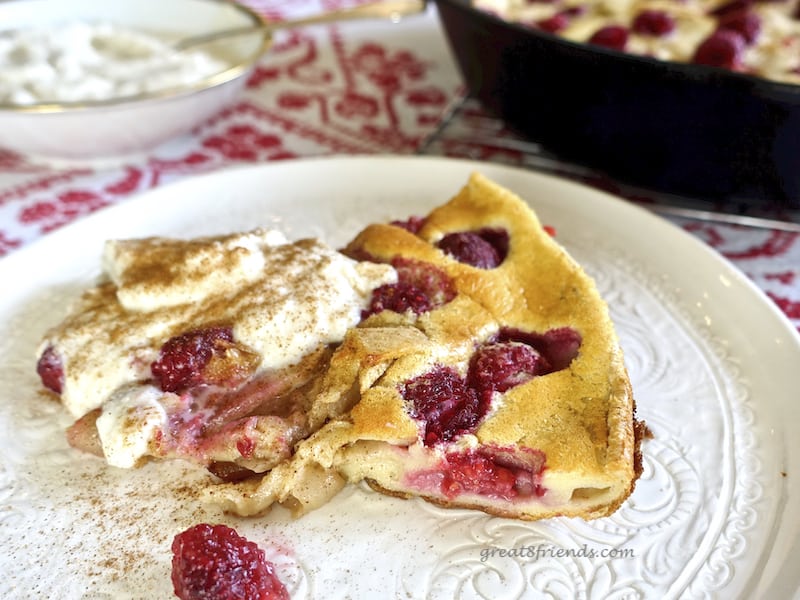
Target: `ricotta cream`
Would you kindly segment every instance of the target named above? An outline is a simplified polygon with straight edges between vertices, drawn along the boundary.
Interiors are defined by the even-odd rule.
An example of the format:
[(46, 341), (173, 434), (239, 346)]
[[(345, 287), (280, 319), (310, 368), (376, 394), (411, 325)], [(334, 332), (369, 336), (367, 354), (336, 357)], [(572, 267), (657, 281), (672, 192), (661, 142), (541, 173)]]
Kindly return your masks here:
[(46, 334), (39, 352), (52, 345), (63, 363), (64, 378), (61, 400), (76, 419), (102, 405), (117, 389), (129, 383), (151, 379), (150, 364), (157, 359), (162, 345), (171, 337), (211, 325), (226, 324), (232, 327), (234, 339), (261, 356), (258, 370), (277, 369), (291, 365), (320, 346), (340, 342), (348, 329), (360, 321), (361, 313), (368, 305), (374, 288), (396, 281), (396, 271), (389, 265), (354, 261), (313, 238), (290, 243), (277, 231), (256, 230), (248, 233), (184, 240), (157, 238), (107, 242), (103, 264), (109, 279), (85, 293), (63, 323)]
[(75, 21), (56, 24), (49, 26), (0, 32), (0, 103), (20, 105), (73, 102), (102, 101), (190, 85), (228, 68), (227, 63), (200, 50), (177, 52), (166, 40), (144, 32), (107, 23), (91, 23)]
[(106, 460), (110, 465), (122, 468), (133, 468), (140, 459), (148, 453), (150, 443), (158, 431), (164, 430), (168, 425), (167, 413), (160, 401), (164, 393), (153, 385), (122, 387), (114, 393), (104, 405), (101, 414), (95, 422)]

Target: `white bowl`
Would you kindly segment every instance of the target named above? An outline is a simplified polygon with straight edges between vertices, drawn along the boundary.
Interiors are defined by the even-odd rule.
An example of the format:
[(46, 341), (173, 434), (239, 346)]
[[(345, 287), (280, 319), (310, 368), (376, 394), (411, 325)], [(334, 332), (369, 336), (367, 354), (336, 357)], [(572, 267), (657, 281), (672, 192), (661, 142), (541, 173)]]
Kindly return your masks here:
[[(21, 105), (0, 104), (0, 146), (27, 156), (34, 160), (108, 160), (141, 153), (171, 139), (186, 133), (218, 112), (235, 99), (245, 85), (248, 74), (269, 46), (271, 37), (262, 33), (253, 33), (203, 46), (203, 50), (225, 60), (229, 67), (196, 83), (150, 93), (99, 101)], [(244, 6), (223, 0), (116, 0), (105, 2), (94, 0), (14, 0), (0, 2), (0, 30), (10, 30), (52, 25), (69, 21), (105, 22), (171, 39), (263, 22), (259, 15)]]

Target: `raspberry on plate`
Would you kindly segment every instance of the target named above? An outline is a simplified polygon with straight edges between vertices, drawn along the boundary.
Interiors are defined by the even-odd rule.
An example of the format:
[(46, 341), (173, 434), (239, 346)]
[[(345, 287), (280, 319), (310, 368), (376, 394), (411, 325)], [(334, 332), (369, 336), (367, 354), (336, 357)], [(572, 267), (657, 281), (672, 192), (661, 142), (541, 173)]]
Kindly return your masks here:
[(241, 536), (233, 529), (224, 525), (198, 524), (175, 536), (172, 545), (172, 581), (175, 594), (182, 600), (290, 600), (285, 587), (275, 574), (273, 565), (265, 559), (264, 552), (254, 543)]

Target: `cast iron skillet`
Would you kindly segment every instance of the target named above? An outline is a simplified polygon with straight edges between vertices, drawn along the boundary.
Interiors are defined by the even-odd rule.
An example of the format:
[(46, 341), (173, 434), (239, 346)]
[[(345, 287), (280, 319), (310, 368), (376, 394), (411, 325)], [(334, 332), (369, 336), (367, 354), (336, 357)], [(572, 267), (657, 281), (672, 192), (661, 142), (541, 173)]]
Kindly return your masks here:
[(665, 62), (564, 40), (550, 34), (511, 23), (471, 7), (468, 0), (436, 0), (442, 25), (470, 93), (507, 122), (509, 126), (563, 158), (596, 168), (622, 181), (656, 190), (711, 200), (732, 200), (759, 205), (800, 207), (800, 86), (774, 82), (707, 66)]

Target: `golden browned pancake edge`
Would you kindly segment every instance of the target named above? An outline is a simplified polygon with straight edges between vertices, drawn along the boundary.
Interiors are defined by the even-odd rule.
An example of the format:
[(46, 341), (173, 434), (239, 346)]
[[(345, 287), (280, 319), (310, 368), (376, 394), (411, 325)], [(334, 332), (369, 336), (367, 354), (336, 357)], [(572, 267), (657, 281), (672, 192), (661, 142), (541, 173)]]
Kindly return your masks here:
[[(299, 487), (309, 485), (303, 472), (336, 472), (349, 481), (366, 480), (374, 490), (400, 497), (418, 496), (441, 506), (475, 508), (491, 514), (528, 520), (556, 516), (601, 517), (613, 513), (632, 491), (641, 469), (639, 447), (642, 429), (637, 425), (632, 391), (619, 342), (606, 305), (589, 275), (544, 229), (530, 206), (513, 193), (476, 172), (450, 201), (430, 212), (417, 235), (391, 224), (368, 225), (343, 251), (348, 254), (388, 261), (397, 256), (421, 260), (438, 266), (453, 279), (457, 292), (455, 300), (417, 318), (386, 311), (370, 317), (350, 333), (334, 356), (318, 405), (329, 422), (299, 446), (293, 460), (274, 471), (243, 500), (231, 486), (213, 493), (227, 509), (244, 514), (257, 512), (273, 501), (291, 503)], [(416, 439), (419, 428), (400, 393), (401, 385), (441, 364), (463, 369), (476, 345), (490, 338), (502, 327), (540, 333), (568, 326), (579, 333), (582, 340), (578, 356), (563, 370), (534, 378), (505, 392), (471, 438), (472, 447), (488, 446), (535, 449), (546, 454), (544, 485), (555, 494), (563, 487), (564, 498), (552, 506), (538, 501), (502, 502), (472, 495), (450, 499), (405, 485), (404, 469), (420, 469), (420, 463), (404, 458), (406, 449), (423, 445)], [(434, 244), (449, 232), (480, 230), (486, 228), (504, 228), (510, 236), (509, 255), (496, 269), (482, 269), (463, 264), (439, 250)], [(338, 414), (344, 392), (358, 397), (349, 412)], [(422, 449), (434, 458), (442, 449)]]

